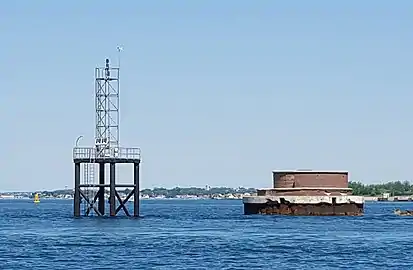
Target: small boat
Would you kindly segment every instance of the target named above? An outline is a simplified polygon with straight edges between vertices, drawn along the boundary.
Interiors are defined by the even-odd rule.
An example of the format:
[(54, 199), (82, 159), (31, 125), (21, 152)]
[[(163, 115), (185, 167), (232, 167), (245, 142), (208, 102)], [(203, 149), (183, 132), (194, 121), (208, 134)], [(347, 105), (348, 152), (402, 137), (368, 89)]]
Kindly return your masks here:
[(37, 192), (34, 196), (34, 203), (40, 203), (40, 200), (39, 195)]

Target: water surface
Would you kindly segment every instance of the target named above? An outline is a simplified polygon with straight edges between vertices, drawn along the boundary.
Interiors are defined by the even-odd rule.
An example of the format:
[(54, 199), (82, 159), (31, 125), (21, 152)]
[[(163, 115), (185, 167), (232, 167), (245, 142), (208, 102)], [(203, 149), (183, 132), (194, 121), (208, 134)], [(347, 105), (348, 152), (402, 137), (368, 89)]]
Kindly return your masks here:
[(243, 216), (242, 202), (238, 200), (144, 200), (141, 204), (141, 212), (144, 218), (136, 219), (123, 217), (113, 218), (72, 218), (73, 206), (71, 200), (43, 200), (38, 206), (27, 200), (0, 200), (0, 269), (187, 269), (391, 269), (413, 269), (413, 218), (393, 216), (392, 210), (396, 207), (404, 209), (413, 209), (413, 203), (366, 203), (365, 217), (301, 217), (279, 216)]

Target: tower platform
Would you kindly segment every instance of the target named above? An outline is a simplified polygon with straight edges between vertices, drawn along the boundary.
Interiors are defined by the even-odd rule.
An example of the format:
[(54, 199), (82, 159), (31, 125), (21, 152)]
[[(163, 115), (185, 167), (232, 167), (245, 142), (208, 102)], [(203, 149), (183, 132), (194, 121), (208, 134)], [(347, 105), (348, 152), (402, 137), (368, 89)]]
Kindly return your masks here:
[[(140, 199), (139, 173), (141, 160), (140, 153), (140, 148), (117, 148), (115, 153), (112, 148), (110, 152), (98, 152), (95, 147), (75, 147), (73, 150), (73, 161), (75, 165), (75, 183), (74, 206), (74, 216), (77, 217), (81, 216), (81, 200), (85, 200), (86, 208), (83, 214), (87, 217), (92, 211), (99, 216), (105, 216), (105, 190), (109, 187), (109, 198), (110, 216), (116, 216), (122, 208), (127, 216), (132, 216), (127, 209), (126, 204), (131, 197), (134, 196), (134, 210), (133, 217), (139, 217)], [(116, 164), (133, 164), (133, 184), (116, 184)], [(82, 163), (85, 167), (85, 171), (91, 171), (87, 166), (95, 166), (97, 163), (99, 167), (98, 180), (98, 184), (93, 181), (81, 183), (81, 177), (80, 168)], [(122, 199), (116, 188), (131, 188), (131, 190), (124, 200)], [(105, 181), (105, 165), (109, 164), (110, 170), (109, 185)], [(95, 189), (98, 188), (98, 190), (94, 196), (90, 195), (89, 189)], [(84, 178), (89, 178), (86, 173)], [(116, 203), (116, 198), (119, 204)]]
[(73, 150), (73, 159), (74, 163), (90, 163), (91, 159), (96, 163), (140, 163), (141, 157), (141, 153), (140, 148), (131, 148), (119, 147), (117, 153), (112, 152), (106, 153), (103, 155), (98, 153), (97, 149), (94, 147), (74, 147)]

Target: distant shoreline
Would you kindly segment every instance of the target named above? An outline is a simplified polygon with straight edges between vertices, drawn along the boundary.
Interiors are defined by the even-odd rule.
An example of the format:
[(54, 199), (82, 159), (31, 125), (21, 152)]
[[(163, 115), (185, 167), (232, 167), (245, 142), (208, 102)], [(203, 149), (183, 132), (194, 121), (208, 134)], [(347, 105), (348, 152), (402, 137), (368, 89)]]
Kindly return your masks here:
[(386, 197), (376, 196), (363, 196), (365, 201), (371, 201), (390, 202), (413, 202), (413, 196), (411, 195), (409, 196), (393, 196), (385, 198)]
[[(242, 200), (242, 198), (236, 197), (231, 198), (225, 197), (219, 198), (211, 197), (177, 197), (173, 198), (163, 197), (141, 197), (140, 200)], [(3, 200), (33, 200), (33, 198), (25, 197), (1, 197), (0, 195), (0, 201)], [(67, 198), (63, 197), (40, 197), (41, 200), (72, 200), (75, 198), (71, 197)], [(133, 198), (130, 198), (129, 201), (133, 201)]]
[[(393, 203), (402, 202), (413, 202), (413, 197), (409, 196), (390, 197), (386, 200), (381, 200), (379, 199), (383, 197), (373, 196), (363, 196), (365, 201), (368, 202), (375, 202), (373, 201), (382, 202), (395, 202)], [(140, 200), (242, 200), (242, 198), (234, 197), (236, 198), (217, 198), (199, 197), (177, 198), (167, 198), (155, 197), (152, 197), (148, 198), (140, 198)], [(31, 201), (34, 199), (26, 197), (22, 198), (16, 197), (18, 198), (8, 197), (0, 197), (0, 201), (5, 200), (26, 200)], [(45, 198), (41, 198), (41, 200), (73, 200), (73, 198), (49, 197), (43, 197)], [(128, 200), (133, 202), (133, 199)]]

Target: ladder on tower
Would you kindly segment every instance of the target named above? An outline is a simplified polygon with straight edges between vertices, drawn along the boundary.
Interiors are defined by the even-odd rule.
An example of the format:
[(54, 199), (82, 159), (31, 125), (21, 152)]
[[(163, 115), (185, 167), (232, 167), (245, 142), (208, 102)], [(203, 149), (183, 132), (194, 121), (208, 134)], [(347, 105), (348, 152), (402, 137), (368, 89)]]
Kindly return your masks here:
[[(93, 187), (89, 187), (88, 185), (92, 185), (95, 184), (95, 167), (94, 158), (91, 154), (89, 155), (90, 161), (89, 163), (84, 163), (84, 168), (83, 175), (84, 183), (86, 186), (84, 189), (84, 193), (87, 198), (89, 199), (89, 203), (94, 203), (93, 201), (96, 194), (95, 195), (96, 192)], [(84, 201), (84, 211), (85, 213), (90, 211), (91, 206), (85, 199)]]
[[(84, 163), (86, 164), (83, 164), (83, 184), (87, 185), (89, 184), (88, 182), (89, 168), (88, 163)], [(84, 198), (82, 198), (83, 210), (84, 213), (86, 213), (87, 207), (88, 207), (87, 202)], [(83, 188), (84, 194), (84, 196), (89, 197), (89, 188), (90, 187), (86, 186)]]
[(92, 163), (86, 163), (88, 184), (95, 184), (95, 164), (91, 162)]

